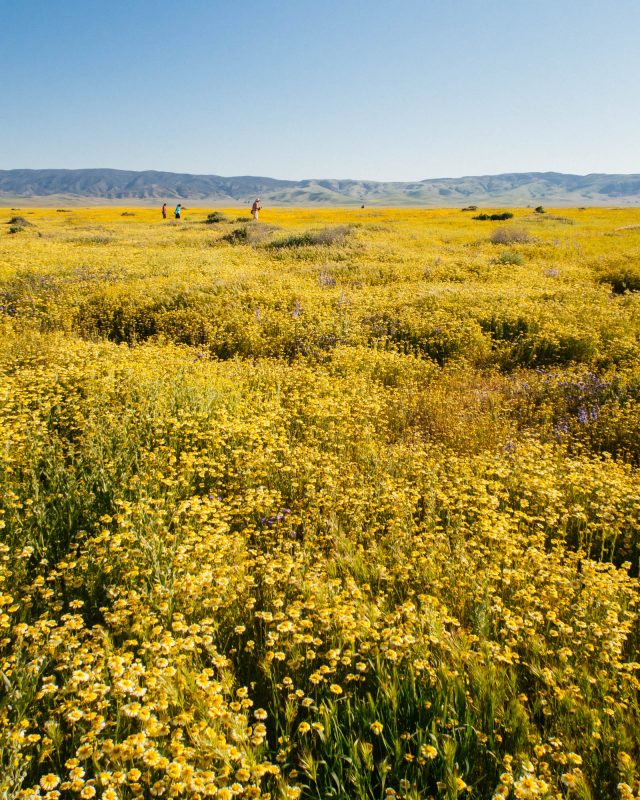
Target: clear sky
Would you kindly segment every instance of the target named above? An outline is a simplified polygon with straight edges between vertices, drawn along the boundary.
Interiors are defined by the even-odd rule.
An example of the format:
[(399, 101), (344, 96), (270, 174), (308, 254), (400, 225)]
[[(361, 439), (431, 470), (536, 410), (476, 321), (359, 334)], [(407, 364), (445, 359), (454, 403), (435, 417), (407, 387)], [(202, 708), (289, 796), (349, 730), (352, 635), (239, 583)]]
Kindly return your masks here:
[(258, 175), (294, 179), (317, 177), (403, 180), (522, 171), (601, 172), (640, 173), (640, 0), (279, 0), (111, 0), (0, 0), (0, 169), (109, 167), (230, 175)]

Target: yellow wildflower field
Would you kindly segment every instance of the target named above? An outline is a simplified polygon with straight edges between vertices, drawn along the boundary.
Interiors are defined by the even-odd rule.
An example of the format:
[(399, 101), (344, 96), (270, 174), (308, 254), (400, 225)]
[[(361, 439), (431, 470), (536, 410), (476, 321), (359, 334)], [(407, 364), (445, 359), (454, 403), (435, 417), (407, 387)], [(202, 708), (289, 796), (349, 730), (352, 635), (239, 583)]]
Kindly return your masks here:
[(476, 211), (395, 209), (265, 210), (257, 224), (241, 211), (186, 209), (181, 220), (162, 220), (157, 209), (0, 209), (0, 798), (368, 798), (632, 798), (640, 796), (639, 620), (640, 494), (640, 209), (517, 210), (504, 221), (476, 220)]

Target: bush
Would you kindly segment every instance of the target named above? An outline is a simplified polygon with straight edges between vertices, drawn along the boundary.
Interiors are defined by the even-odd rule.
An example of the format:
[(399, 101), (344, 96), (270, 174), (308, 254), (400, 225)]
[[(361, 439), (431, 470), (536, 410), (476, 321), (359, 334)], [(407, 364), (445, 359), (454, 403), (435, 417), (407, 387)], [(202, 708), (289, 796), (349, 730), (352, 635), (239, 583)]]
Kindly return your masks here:
[(510, 219), (514, 216), (512, 212), (500, 212), (502, 213), (487, 214), (483, 213), (473, 217), (474, 220), (487, 221), (502, 221)]
[(490, 241), (494, 244), (528, 243), (531, 239), (529, 233), (524, 229), (520, 227), (502, 227), (494, 230), (490, 237)]
[(205, 224), (215, 224), (224, 222), (228, 221), (227, 217), (221, 212), (217, 211), (212, 211), (214, 212), (209, 213), (206, 220), (205, 219)]
[(12, 234), (18, 233), (24, 230), (25, 228), (34, 226), (33, 224), (21, 216), (14, 216), (6, 223), (10, 226), (9, 229), (9, 233)]
[(9, 225), (14, 225), (24, 227), (32, 226), (33, 224), (21, 216), (12, 216), (7, 223)]
[(539, 206), (535, 208), (535, 212), (539, 214), (541, 214), (545, 213), (545, 211), (543, 207), (541, 206)]
[(610, 270), (602, 274), (599, 278), (599, 283), (606, 283), (610, 284), (614, 294), (623, 294), (627, 292), (633, 292), (640, 291), (640, 272), (632, 270), (627, 267), (622, 267), (615, 270)]
[(351, 228), (347, 225), (330, 228), (326, 228), (316, 231), (310, 231), (299, 234), (294, 234), (282, 239), (270, 243), (269, 247), (273, 249), (294, 248), (312, 246), (329, 246), (337, 244), (342, 244), (347, 236), (350, 232)]
[(463, 213), (464, 212), (469, 211), (476, 211), (478, 207), (475, 205), (469, 205), (469, 206), (462, 208)]
[(252, 224), (250, 225), (243, 225), (234, 229), (229, 233), (220, 239), (233, 245), (242, 244), (259, 245), (274, 232), (278, 230), (277, 226), (258, 224)]
[(226, 235), (222, 237), (222, 240), (231, 244), (235, 244), (246, 243), (248, 239), (248, 230), (246, 226), (236, 228)]
[(294, 234), (279, 240), (270, 243), (269, 247), (273, 249), (278, 249), (302, 247), (314, 245), (314, 240), (311, 234), (307, 232), (302, 234)]
[(515, 251), (507, 250), (500, 254), (495, 260), (494, 263), (505, 265), (516, 265), (520, 266), (524, 264), (524, 259), (523, 255)]

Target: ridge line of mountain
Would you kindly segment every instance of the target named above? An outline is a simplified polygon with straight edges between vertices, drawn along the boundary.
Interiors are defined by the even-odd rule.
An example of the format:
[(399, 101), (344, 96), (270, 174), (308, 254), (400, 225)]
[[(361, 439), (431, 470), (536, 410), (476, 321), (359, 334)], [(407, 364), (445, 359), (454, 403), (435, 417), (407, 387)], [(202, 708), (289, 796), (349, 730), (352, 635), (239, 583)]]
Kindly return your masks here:
[(22, 169), (0, 170), (0, 202), (8, 200), (82, 202), (103, 200), (112, 203), (116, 201), (198, 201), (230, 205), (245, 204), (260, 195), (262, 203), (276, 205), (379, 205), (463, 206), (470, 204), (525, 206), (530, 205), (640, 205), (640, 174), (620, 174), (594, 173), (583, 175), (553, 172), (531, 172), (425, 179), (414, 181), (382, 181), (324, 178), (313, 178), (297, 181), (250, 175), (230, 177), (151, 170), (139, 171), (94, 168), (90, 169)]

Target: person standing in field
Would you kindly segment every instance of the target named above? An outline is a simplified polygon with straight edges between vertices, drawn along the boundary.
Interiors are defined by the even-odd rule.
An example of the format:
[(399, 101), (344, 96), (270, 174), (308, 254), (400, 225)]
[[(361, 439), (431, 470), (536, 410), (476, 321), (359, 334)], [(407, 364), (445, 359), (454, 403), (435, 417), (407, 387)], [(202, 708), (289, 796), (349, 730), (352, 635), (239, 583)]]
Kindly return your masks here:
[(162, 206), (162, 215), (163, 219), (166, 219), (167, 215), (167, 205), (165, 201)]
[(261, 209), (260, 201), (257, 197), (252, 206), (251, 211), (254, 221), (258, 221), (259, 216), (259, 212)]
[(177, 204), (174, 214), (176, 220), (181, 218), (181, 204)]

